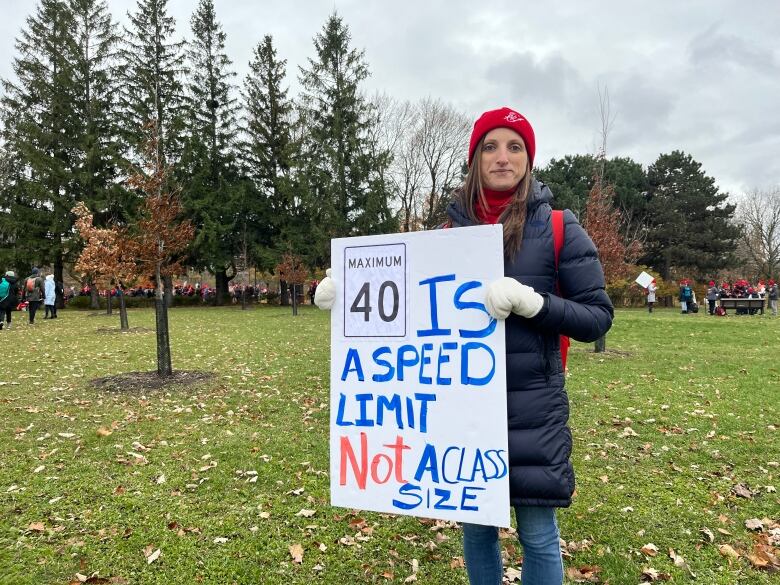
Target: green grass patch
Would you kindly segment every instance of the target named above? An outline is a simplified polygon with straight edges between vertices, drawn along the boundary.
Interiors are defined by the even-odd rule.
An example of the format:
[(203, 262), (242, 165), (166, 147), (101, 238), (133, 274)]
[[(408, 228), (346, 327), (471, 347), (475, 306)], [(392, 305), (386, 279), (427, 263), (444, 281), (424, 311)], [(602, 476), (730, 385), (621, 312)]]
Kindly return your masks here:
[[(90, 379), (155, 368), (154, 312), (142, 308), (128, 311), (132, 333), (111, 335), (104, 328), (118, 326), (118, 319), (62, 310), (59, 319), (27, 325), (19, 312), (12, 331), (0, 331), (0, 581), (17, 584), (64, 584), (95, 573), (113, 583), (173, 585), (199, 583), (402, 583), (415, 572), (417, 583), (466, 583), (459, 527), (450, 523), (333, 508), (328, 505), (329, 315), (306, 306), (293, 319), (289, 308), (262, 306), (251, 310), (176, 308), (169, 312), (174, 369), (214, 373), (208, 382), (142, 392), (137, 388), (95, 389)], [(570, 354), (569, 390), (578, 484), (573, 506), (558, 515), (567, 544), (566, 568), (597, 566), (600, 582), (638, 584), (645, 568), (668, 574), (672, 581), (713, 584), (770, 583), (775, 576), (753, 567), (747, 557), (758, 535), (744, 526), (752, 517), (780, 521), (780, 499), (773, 487), (780, 484), (780, 320), (765, 316), (719, 318), (666, 311), (619, 310), (604, 354), (593, 354), (591, 345), (575, 344)], [(502, 540), (508, 561), (516, 565), (523, 553), (512, 537)], [(744, 556), (731, 558), (718, 551), (726, 543)], [(650, 542), (658, 548), (656, 557), (640, 552)], [(685, 566), (675, 566), (668, 550), (683, 557)]]

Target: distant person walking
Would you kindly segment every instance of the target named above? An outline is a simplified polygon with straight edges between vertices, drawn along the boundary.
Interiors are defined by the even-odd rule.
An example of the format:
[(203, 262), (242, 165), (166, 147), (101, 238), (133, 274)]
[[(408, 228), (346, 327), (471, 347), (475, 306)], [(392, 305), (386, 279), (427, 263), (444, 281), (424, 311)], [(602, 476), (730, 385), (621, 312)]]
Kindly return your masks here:
[(767, 289), (767, 297), (769, 301), (769, 306), (772, 312), (772, 316), (777, 316), (778, 312), (778, 286), (774, 280), (769, 280), (769, 285)]
[(17, 307), (18, 301), (17, 279), (15, 273), (9, 270), (5, 274), (0, 281), (0, 330), (2, 330), (5, 324), (6, 329), (10, 329), (12, 320), (12, 311)]
[(718, 298), (719, 294), (719, 290), (714, 281), (711, 281), (710, 280), (706, 298), (708, 302), (708, 309), (709, 315), (714, 315), (716, 302)]
[(652, 279), (646, 290), (647, 298), (647, 304), (649, 313), (652, 313), (654, 304), (656, 301), (656, 293), (657, 289), (656, 280)]
[(56, 318), (56, 286), (53, 274), (50, 274), (46, 276), (44, 284), (45, 298), (44, 297), (45, 314), (44, 319), (52, 318), (52, 319)]
[(44, 279), (40, 277), (39, 271), (38, 267), (34, 267), (29, 277), (26, 279), (24, 288), (26, 300), (28, 301), (28, 309), (29, 323), (34, 325), (35, 315), (41, 303), (45, 299)]
[(683, 280), (680, 284), (680, 290), (679, 299), (681, 306), (681, 313), (686, 314), (689, 312), (689, 305), (694, 301), (692, 288), (690, 286), (688, 280)]

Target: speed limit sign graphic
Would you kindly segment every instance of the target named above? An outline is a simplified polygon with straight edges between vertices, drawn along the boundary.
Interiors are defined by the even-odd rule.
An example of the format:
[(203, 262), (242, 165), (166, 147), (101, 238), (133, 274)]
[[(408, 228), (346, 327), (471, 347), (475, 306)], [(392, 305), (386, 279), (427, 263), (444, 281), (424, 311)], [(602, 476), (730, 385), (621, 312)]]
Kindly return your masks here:
[(400, 243), (384, 245), (345, 247), (344, 252), (344, 337), (404, 337), (406, 333), (407, 272), (406, 244)]

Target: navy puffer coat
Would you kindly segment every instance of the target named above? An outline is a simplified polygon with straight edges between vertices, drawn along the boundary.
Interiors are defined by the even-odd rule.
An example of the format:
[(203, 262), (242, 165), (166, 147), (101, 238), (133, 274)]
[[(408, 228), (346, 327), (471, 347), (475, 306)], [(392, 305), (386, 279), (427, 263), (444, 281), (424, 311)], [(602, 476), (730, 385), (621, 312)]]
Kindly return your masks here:
[[(527, 217), (520, 251), (514, 257), (505, 259), (505, 274), (533, 288), (545, 298), (540, 314), (529, 320), (512, 313), (506, 320), (507, 388), (510, 499), (512, 505), (568, 507), (576, 484), (570, 459), (572, 439), (568, 426), (569, 407), (561, 358), (559, 336), (566, 335), (578, 341), (588, 342), (596, 340), (609, 330), (613, 317), (613, 308), (604, 288), (604, 274), (594, 245), (571, 211), (564, 211), (565, 241), (559, 257), (558, 279), (562, 298), (556, 295), (556, 277), (550, 201), (553, 195), (544, 184), (534, 180), (529, 195)], [(446, 210), (454, 226), (467, 226), (473, 223), (454, 201)]]

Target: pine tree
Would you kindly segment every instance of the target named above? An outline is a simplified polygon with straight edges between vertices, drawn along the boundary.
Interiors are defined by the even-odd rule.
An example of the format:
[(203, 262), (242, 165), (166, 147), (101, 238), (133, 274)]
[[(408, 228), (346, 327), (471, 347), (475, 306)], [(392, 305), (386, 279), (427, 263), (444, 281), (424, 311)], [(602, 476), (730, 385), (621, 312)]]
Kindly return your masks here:
[(207, 268), (215, 274), (218, 301), (222, 301), (228, 294), (228, 283), (236, 274), (235, 259), (239, 254), (242, 241), (238, 222), (243, 214), (243, 191), (239, 183), (234, 136), (237, 125), (237, 101), (230, 80), (235, 74), (231, 69), (231, 62), (225, 52), (226, 36), (217, 20), (213, 0), (200, 0), (191, 22), (193, 36), (187, 51), (189, 70), (187, 88), (185, 128), (186, 138), (180, 171), (185, 211), (197, 229), (191, 249), (193, 263)]
[(732, 221), (736, 206), (725, 203), (729, 194), (720, 192), (713, 178), (706, 175), (697, 161), (690, 155), (680, 151), (674, 151), (670, 154), (662, 154), (648, 169), (648, 234), (645, 246), (645, 255), (639, 262), (653, 267), (660, 272), (665, 281), (669, 279), (673, 269), (693, 270), (695, 274), (687, 276), (705, 277), (731, 264), (739, 231)]
[(183, 92), (181, 78), (184, 72), (183, 41), (176, 42), (171, 40), (175, 30), (175, 19), (167, 15), (168, 0), (138, 0), (136, 14), (127, 13), (132, 27), (126, 30), (126, 41), (121, 53), (121, 68), (122, 90), (119, 96), (123, 111), (123, 133), (130, 150), (129, 155), (138, 160), (142, 157), (145, 124), (152, 119), (156, 125), (159, 154), (163, 162), (178, 163), (181, 147)]
[(244, 81), (243, 100), (246, 117), (245, 127), (246, 141), (243, 147), (243, 157), (248, 175), (254, 182), (260, 196), (249, 211), (251, 220), (249, 229), (257, 261), (267, 269), (277, 264), (282, 254), (290, 249), (304, 251), (309, 222), (304, 221), (300, 197), (295, 196), (299, 191), (299, 174), (295, 172), (299, 162), (295, 157), (296, 145), (293, 135), (293, 106), (283, 85), (287, 60), (278, 59), (271, 35), (266, 35), (254, 50), (249, 73)]
[(16, 43), (17, 54), (13, 66), (17, 82), (3, 80), (2, 115), (2, 136), (9, 165), (8, 179), (0, 195), (0, 231), (14, 248), (14, 260), (18, 269), (27, 269), (32, 264), (54, 264), (55, 279), (62, 281), (64, 263), (68, 252), (67, 241), (72, 229), (71, 209), (75, 200), (72, 188), (76, 166), (80, 123), (72, 106), (76, 98), (74, 63), (76, 59), (77, 49), (74, 40), (74, 21), (72, 12), (66, 3), (56, 0), (41, 0), (35, 14), (30, 16)]
[(83, 201), (94, 215), (93, 220), (97, 226), (105, 225), (110, 222), (126, 223), (133, 207), (127, 192), (119, 182), (122, 171), (121, 144), (119, 136), (119, 113), (116, 95), (119, 86), (115, 64), (116, 53), (120, 41), (116, 26), (112, 21), (106, 0), (69, 0), (75, 23), (75, 41), (78, 48), (74, 69), (74, 80), (76, 87), (76, 95), (72, 108), (82, 125), (78, 138), (78, 167), (73, 187), (78, 200)]
[(368, 129), (372, 121), (373, 109), (360, 91), (360, 84), (370, 75), (363, 52), (350, 48), (351, 37), (348, 28), (340, 17), (334, 14), (328, 19), (321, 32), (314, 39), (316, 58), (310, 58), (308, 68), (300, 68), (305, 127), (308, 133), (305, 151), (309, 186), (308, 201), (322, 217), (316, 228), (314, 245), (325, 259), (330, 238), (375, 233), (391, 228), (393, 222), (388, 210), (386, 186), (376, 180), (381, 167), (388, 165), (389, 157), (372, 153), (367, 142)]

